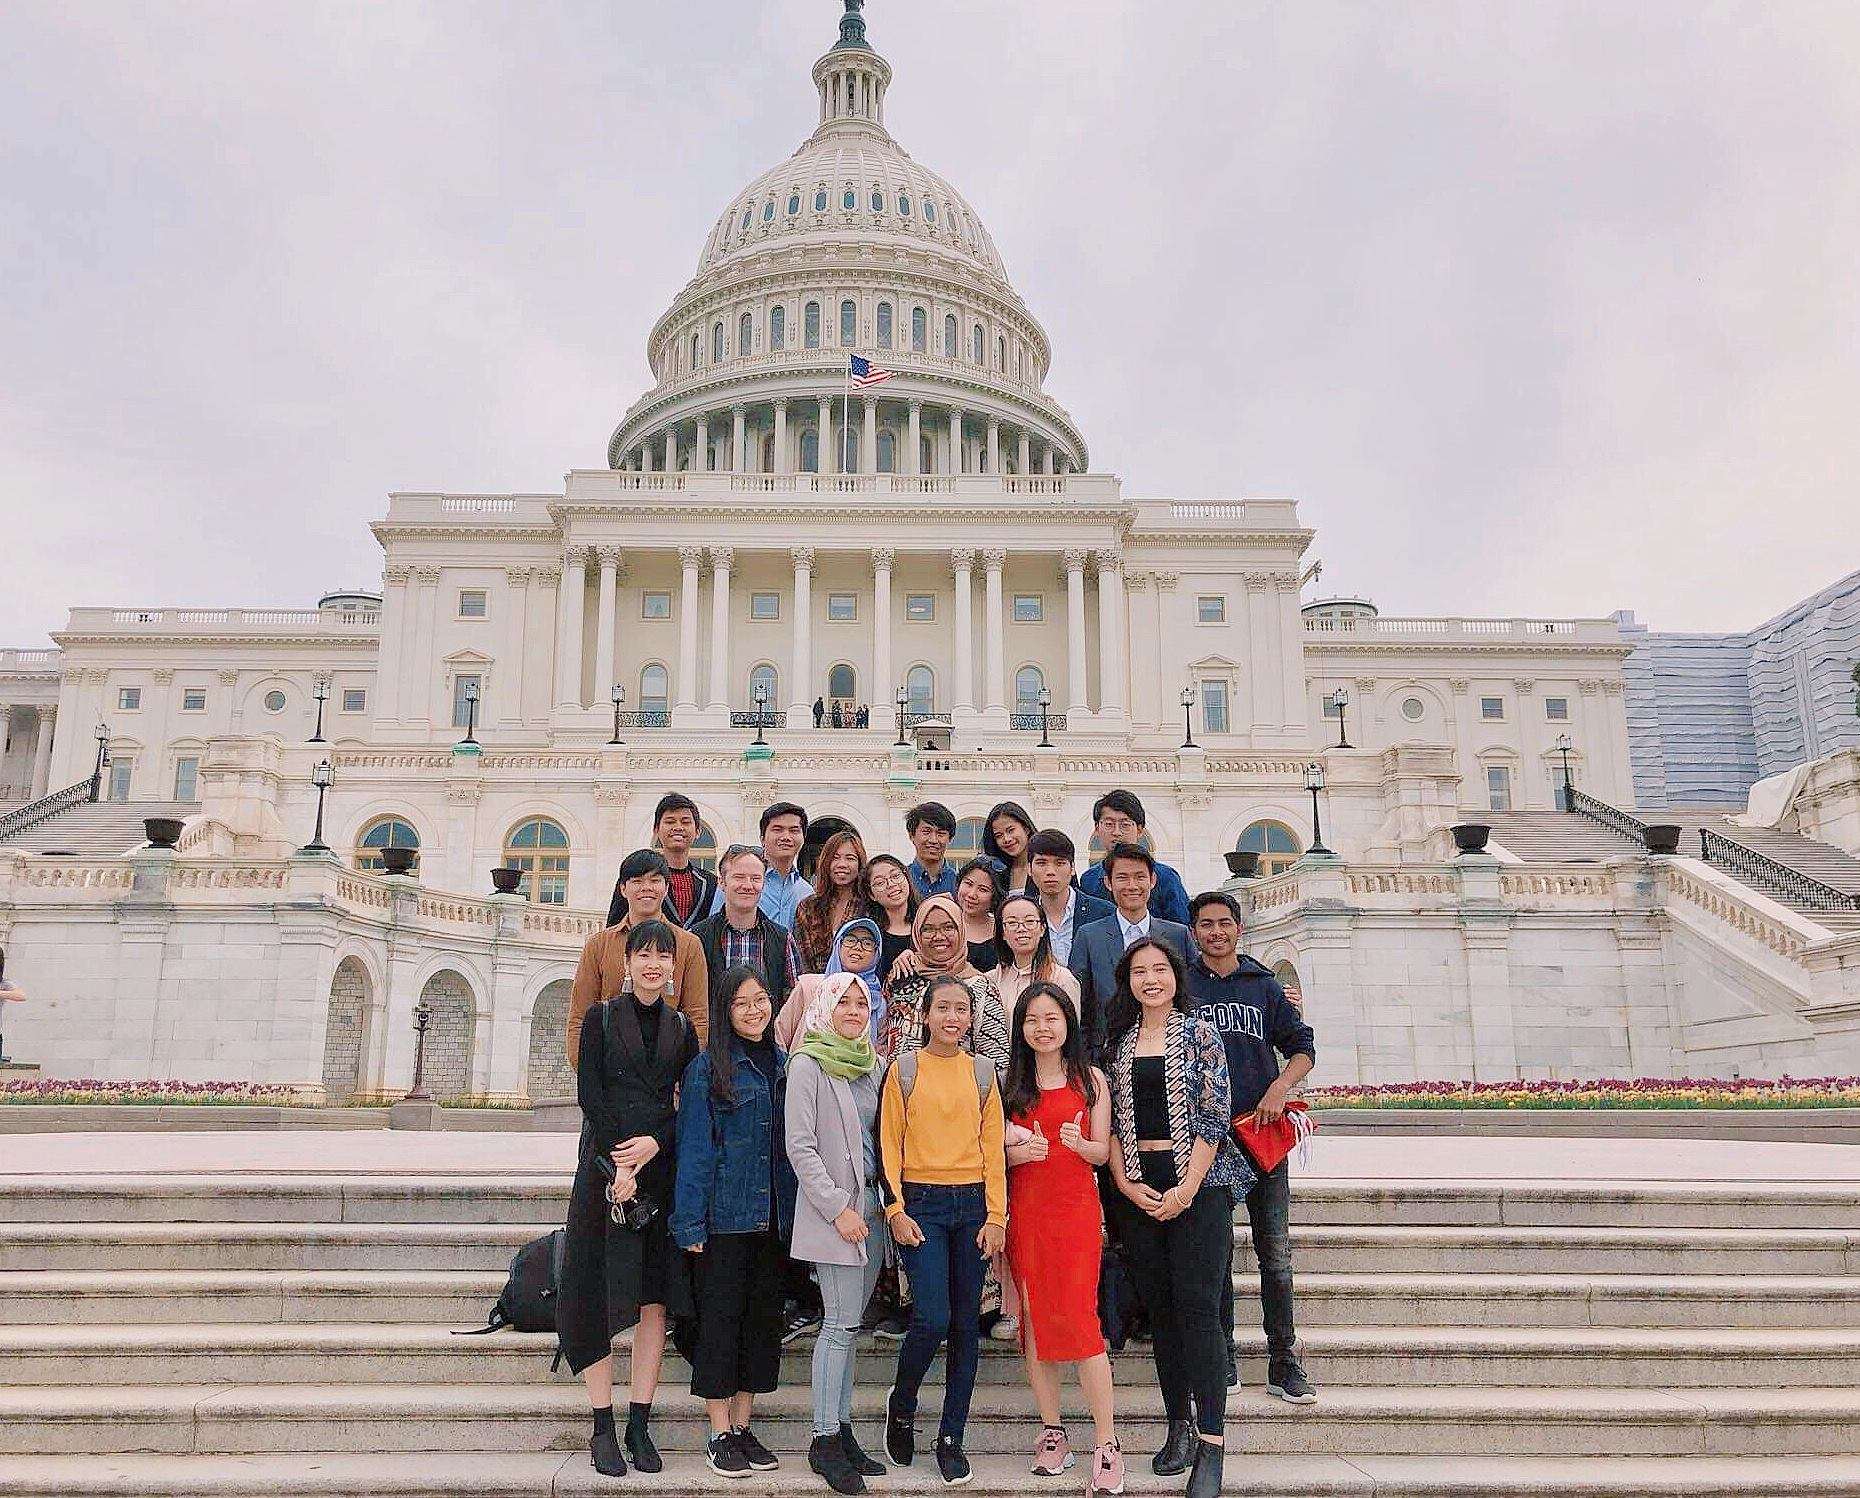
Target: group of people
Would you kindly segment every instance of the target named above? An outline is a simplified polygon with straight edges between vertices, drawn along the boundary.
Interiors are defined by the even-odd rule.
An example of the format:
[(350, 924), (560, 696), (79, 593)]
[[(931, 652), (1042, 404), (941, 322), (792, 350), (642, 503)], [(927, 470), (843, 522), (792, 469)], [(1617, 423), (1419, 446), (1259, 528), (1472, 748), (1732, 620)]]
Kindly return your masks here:
[(812, 708), (814, 727), (819, 728), (825, 726), (863, 729), (870, 726), (869, 707), (864, 704), (848, 704), (836, 699), (829, 705), (824, 697), (817, 697)]
[[(726, 848), (713, 875), (692, 862), (699, 808), (675, 792), (656, 806), (653, 843), (621, 862), (608, 926), (587, 941), (574, 982), (565, 1036), (584, 1118), (556, 1302), (561, 1348), (593, 1405), (592, 1465), (606, 1476), (663, 1469), (650, 1424), (668, 1333), (691, 1364), (690, 1390), (707, 1405), (707, 1465), (726, 1478), (779, 1467), (753, 1428), (755, 1398), (778, 1387), (783, 1343), (814, 1325), (810, 1466), (836, 1493), (857, 1494), (888, 1468), (861, 1445), (851, 1421), (855, 1345), (863, 1326), (900, 1340), (880, 1445), (892, 1464), (913, 1463), (920, 1388), (939, 1350), (947, 1366), (933, 1457), (947, 1486), (971, 1480), (963, 1440), (984, 1336), (1019, 1343), (1039, 1420), (1030, 1472), (1056, 1478), (1075, 1466), (1059, 1403), (1062, 1364), (1074, 1364), (1094, 1429), (1086, 1493), (1122, 1493), (1125, 1481), (1109, 1353), (1132, 1326), (1147, 1326), (1168, 1425), (1151, 1469), (1187, 1478), (1191, 1498), (1220, 1491), (1228, 1389), (1236, 1385), (1231, 1253), (1235, 1208), (1244, 1203), (1259, 1266), (1270, 1392), (1297, 1404), (1317, 1397), (1296, 1354), (1285, 1161), (1262, 1170), (1236, 1138), (1236, 1123), (1275, 1124), (1315, 1058), (1311, 1028), (1268, 970), (1241, 952), (1241, 908), (1221, 890), (1194, 896), (1145, 846), (1142, 802), (1114, 789), (1092, 809), (1103, 861), (1079, 874), (1073, 840), (1005, 801), (986, 817), (982, 854), (955, 869), (946, 858), (957, 821), (935, 801), (912, 807), (904, 822), (914, 857), (868, 854), (858, 830), (839, 822), (821, 839), (801, 806), (781, 801), (761, 813), (761, 842)], [(612, 1338), (632, 1329), (625, 1427), (613, 1411)]]

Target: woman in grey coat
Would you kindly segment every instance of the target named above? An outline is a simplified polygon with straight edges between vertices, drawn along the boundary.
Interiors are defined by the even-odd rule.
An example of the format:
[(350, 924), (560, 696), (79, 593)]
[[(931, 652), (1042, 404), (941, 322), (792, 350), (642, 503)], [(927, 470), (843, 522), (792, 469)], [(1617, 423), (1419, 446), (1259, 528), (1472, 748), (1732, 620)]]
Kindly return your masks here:
[(884, 1226), (874, 1128), (879, 1103), (880, 1067), (868, 1033), (871, 997), (862, 979), (850, 972), (827, 976), (809, 1003), (789, 1061), (785, 1113), (786, 1148), (799, 1184), (791, 1246), (792, 1258), (814, 1264), (825, 1309), (812, 1360), (813, 1432), (808, 1464), (839, 1494), (865, 1493), (864, 1477), (882, 1475), (887, 1469), (864, 1453), (850, 1426), (856, 1337), (883, 1258)]

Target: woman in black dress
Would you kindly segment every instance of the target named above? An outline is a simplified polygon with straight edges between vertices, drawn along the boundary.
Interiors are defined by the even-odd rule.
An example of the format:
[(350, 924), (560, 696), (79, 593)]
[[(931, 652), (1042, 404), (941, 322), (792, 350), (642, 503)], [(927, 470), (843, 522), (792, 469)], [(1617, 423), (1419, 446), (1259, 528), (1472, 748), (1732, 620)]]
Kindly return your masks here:
[(684, 1260), (668, 1230), (674, 1182), (678, 1082), (699, 1048), (690, 1023), (669, 1003), (677, 948), (673, 929), (661, 921), (647, 921), (628, 932), (626, 992), (605, 997), (585, 1014), (579, 1039), (576, 1086), (584, 1120), (566, 1227), (566, 1244), (557, 1307), (558, 1334), (569, 1367), (583, 1377), (593, 1410), (592, 1463), (604, 1476), (626, 1475), (612, 1410), (612, 1338), (634, 1327), (630, 1364), (630, 1400), (625, 1449), (641, 1472), (658, 1472), (664, 1466), (647, 1428), (670, 1316), (690, 1315), (692, 1308)]

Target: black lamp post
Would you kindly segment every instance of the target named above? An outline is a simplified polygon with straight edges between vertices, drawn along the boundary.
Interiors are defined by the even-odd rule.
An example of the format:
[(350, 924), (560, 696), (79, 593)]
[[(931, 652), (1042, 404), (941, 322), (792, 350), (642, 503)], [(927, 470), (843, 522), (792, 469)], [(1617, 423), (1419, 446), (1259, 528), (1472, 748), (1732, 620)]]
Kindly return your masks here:
[(1331, 855), (1332, 851), (1323, 845), (1319, 817), (1319, 797), (1326, 785), (1324, 770), (1320, 764), (1314, 761), (1307, 765), (1305, 773), (1305, 788), (1311, 795), (1313, 806), (1313, 831), (1312, 842), (1307, 850), (1309, 854)]
[(1050, 690), (1042, 684), (1037, 699), (1040, 710), (1041, 726), (1041, 738), (1037, 747), (1044, 748), (1053, 748), (1050, 738), (1050, 708), (1052, 699)]
[(476, 745), (475, 732), (475, 722), (480, 693), (478, 681), (468, 679), (463, 685), (463, 695), (467, 706), (468, 720), (465, 736), (461, 743)]
[(610, 690), (610, 699), (613, 709), (613, 719), (612, 734), (608, 744), (616, 746), (623, 744), (621, 736), (621, 720), (624, 703), (626, 699), (626, 689), (623, 684), (615, 683)]
[(1563, 810), (1573, 813), (1573, 783), (1571, 775), (1569, 756), (1574, 745), (1568, 734), (1559, 734), (1553, 746), (1561, 755), (1562, 765), (1563, 797)]
[(1182, 748), (1197, 748), (1192, 733), (1192, 708), (1195, 698), (1195, 692), (1193, 686), (1184, 686), (1179, 695), (1179, 700), (1183, 709), (1185, 736)]
[(333, 763), (327, 757), (312, 768), (311, 779), (317, 793), (317, 806), (313, 839), (299, 851), (314, 853), (330, 851), (323, 837), (325, 797), (334, 780)]
[(414, 1008), (413, 1015), (416, 1031), (416, 1050), (412, 1085), (405, 1097), (405, 1101), (426, 1102), (431, 1100), (425, 1086), (424, 1067), (426, 1036), (432, 1020), (432, 1009), (423, 996)]
[(904, 724), (905, 714), (909, 699), (906, 687), (901, 685), (897, 688), (895, 696), (897, 719), (897, 746), (907, 746)]
[(769, 693), (765, 683), (758, 681), (752, 693), (755, 709), (756, 736), (752, 746), (764, 746), (766, 742), (764, 735), (764, 723)]
[(108, 763), (108, 745), (111, 735), (108, 723), (100, 721), (93, 732), (97, 743), (97, 751), (90, 788), (89, 801), (95, 803), (101, 799), (103, 772)]
[(325, 707), (331, 695), (329, 680), (319, 676), (314, 683), (312, 695), (317, 704), (316, 722), (314, 731), (308, 742), (313, 743), (325, 742), (323, 730)]
[(1352, 748), (1347, 739), (1346, 717), (1349, 695), (1346, 689), (1340, 686), (1330, 694), (1328, 701), (1336, 710), (1339, 723), (1339, 739), (1336, 748)]

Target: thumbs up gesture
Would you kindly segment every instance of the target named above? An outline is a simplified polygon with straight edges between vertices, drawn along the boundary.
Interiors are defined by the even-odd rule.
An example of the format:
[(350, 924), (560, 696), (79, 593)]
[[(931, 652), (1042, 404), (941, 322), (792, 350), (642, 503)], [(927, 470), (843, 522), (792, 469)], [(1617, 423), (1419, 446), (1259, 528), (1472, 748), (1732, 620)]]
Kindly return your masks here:
[(1041, 1125), (1036, 1121), (1033, 1126), (1033, 1137), (1025, 1143), (1024, 1147), (1029, 1161), (1044, 1161), (1048, 1156), (1050, 1145), (1043, 1132)]
[(1081, 1147), (1086, 1141), (1083, 1129), (1085, 1115), (1082, 1109), (1074, 1118), (1061, 1126), (1060, 1137), (1061, 1143), (1076, 1153), (1081, 1152)]

